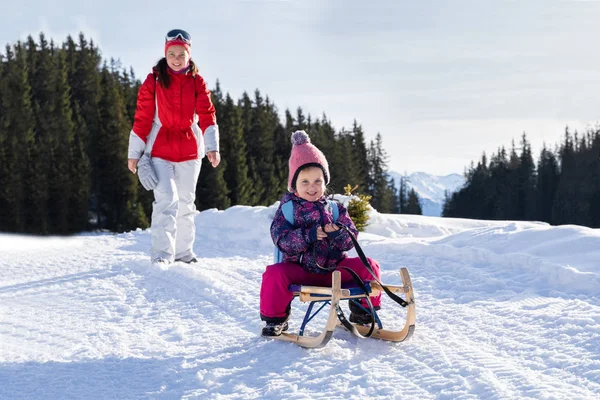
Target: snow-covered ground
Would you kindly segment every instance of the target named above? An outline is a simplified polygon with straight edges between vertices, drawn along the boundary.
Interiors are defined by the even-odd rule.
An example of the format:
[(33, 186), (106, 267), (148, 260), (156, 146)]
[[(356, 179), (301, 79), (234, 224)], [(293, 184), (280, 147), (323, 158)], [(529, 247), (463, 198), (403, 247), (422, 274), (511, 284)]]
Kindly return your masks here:
[[(574, 226), (553, 227), (542, 223), (474, 220), (379, 214), (373, 210), (371, 224), (359, 239), (366, 254), (382, 263), (384, 283), (399, 284), (398, 268), (408, 267), (416, 290), (417, 320), (415, 335), (404, 344), (358, 339), (339, 329), (325, 348), (310, 351), (289, 343), (260, 338), (261, 323), (258, 309), (261, 274), (273, 255), (268, 229), (276, 207), (233, 207), (225, 211), (209, 210), (198, 214), (196, 249), (202, 260), (198, 265), (175, 264), (168, 270), (153, 269), (148, 264), (149, 230), (118, 234), (93, 234), (64, 238), (46, 238), (0, 235), (0, 399), (362, 399), (600, 399), (600, 230)], [(402, 324), (403, 310), (384, 297), (382, 321), (392, 328)], [(305, 305), (294, 300), (291, 328), (297, 330)], [(318, 330), (319, 321), (309, 325), (309, 333)]]

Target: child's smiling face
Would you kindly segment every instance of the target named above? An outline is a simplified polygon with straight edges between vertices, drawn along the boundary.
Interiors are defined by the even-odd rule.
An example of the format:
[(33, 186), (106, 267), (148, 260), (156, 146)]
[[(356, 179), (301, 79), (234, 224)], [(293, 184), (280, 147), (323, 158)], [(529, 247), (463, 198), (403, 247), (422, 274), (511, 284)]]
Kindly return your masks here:
[(322, 169), (318, 167), (310, 167), (303, 169), (299, 173), (296, 182), (296, 194), (302, 199), (313, 202), (316, 201), (322, 197), (325, 191), (325, 181)]

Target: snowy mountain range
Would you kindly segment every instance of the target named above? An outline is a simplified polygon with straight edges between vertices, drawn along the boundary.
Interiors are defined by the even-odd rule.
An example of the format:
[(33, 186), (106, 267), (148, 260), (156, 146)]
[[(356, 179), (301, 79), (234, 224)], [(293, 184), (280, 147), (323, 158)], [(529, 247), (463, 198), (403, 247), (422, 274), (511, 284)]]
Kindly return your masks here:
[[(407, 176), (409, 188), (413, 188), (420, 197), (423, 215), (428, 216), (441, 216), (441, 214), (446, 192), (450, 194), (460, 189), (465, 182), (465, 178), (461, 175), (457, 174), (452, 174), (444, 176), (438, 176), (432, 175), (422, 172), (416, 172)], [(394, 180), (396, 187), (400, 187), (400, 180), (403, 175), (396, 172), (390, 172), (389, 174)]]

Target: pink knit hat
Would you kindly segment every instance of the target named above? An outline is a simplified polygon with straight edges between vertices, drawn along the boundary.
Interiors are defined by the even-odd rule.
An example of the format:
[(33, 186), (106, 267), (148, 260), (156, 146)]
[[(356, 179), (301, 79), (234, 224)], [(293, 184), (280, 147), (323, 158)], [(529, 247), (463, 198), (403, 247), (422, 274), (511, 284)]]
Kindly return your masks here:
[(300, 130), (293, 133), (291, 139), (293, 145), (289, 162), (289, 167), (288, 190), (291, 191), (295, 190), (296, 181), (299, 173), (304, 167), (315, 166), (320, 167), (323, 171), (325, 180), (325, 184), (329, 184), (330, 178), (328, 163), (323, 153), (315, 146), (311, 143), (308, 135), (304, 130)]

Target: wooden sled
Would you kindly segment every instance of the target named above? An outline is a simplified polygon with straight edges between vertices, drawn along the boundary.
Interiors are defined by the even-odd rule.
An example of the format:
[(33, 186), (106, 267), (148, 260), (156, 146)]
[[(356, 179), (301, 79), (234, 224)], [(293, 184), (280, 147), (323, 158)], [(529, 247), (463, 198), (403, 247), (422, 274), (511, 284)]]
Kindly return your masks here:
[[(310, 302), (298, 334), (284, 332), (279, 336), (268, 337), (273, 339), (292, 342), (306, 348), (319, 348), (325, 346), (331, 338), (336, 325), (346, 329), (338, 320), (338, 312), (340, 301), (358, 299), (366, 297), (365, 293), (357, 286), (341, 286), (341, 275), (338, 270), (332, 273), (332, 287), (291, 285), (290, 289), (301, 302)], [(385, 330), (376, 312), (374, 316), (376, 322), (376, 326), (370, 337), (390, 341), (401, 342), (410, 338), (414, 332), (416, 320), (416, 313), (412, 283), (407, 268), (401, 268), (400, 273), (402, 281), (402, 286), (384, 285), (395, 294), (405, 293), (405, 299), (408, 304), (405, 308), (407, 313), (404, 328), (398, 331)], [(328, 317), (323, 331), (317, 336), (304, 335), (304, 331), (308, 322), (329, 304), (330, 305)], [(375, 296), (384, 290), (376, 281), (364, 282), (370, 291), (369, 296)], [(352, 324), (361, 335), (367, 335), (371, 326)], [(313, 307), (319, 303), (321, 303), (317, 310), (313, 313)]]

